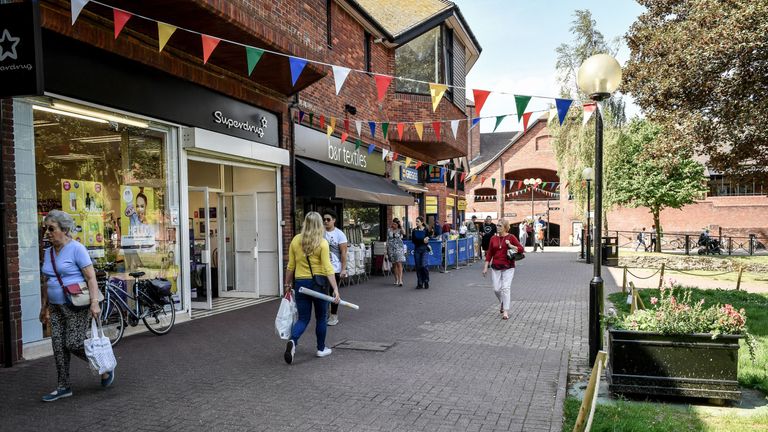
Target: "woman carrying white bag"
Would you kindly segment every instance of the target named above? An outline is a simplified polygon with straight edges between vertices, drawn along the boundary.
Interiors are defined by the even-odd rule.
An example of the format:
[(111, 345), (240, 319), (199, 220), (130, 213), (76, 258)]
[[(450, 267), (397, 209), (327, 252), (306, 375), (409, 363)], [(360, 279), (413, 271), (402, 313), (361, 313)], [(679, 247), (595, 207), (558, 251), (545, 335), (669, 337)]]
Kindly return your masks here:
[(290, 340), (292, 328), (298, 317), (298, 313), (292, 291), (288, 291), (283, 297), (275, 320), (275, 328), (278, 335), (282, 340)]
[(114, 370), (117, 364), (109, 338), (104, 335), (103, 329), (99, 323), (97, 328), (97, 319), (91, 319), (91, 338), (84, 340), (84, 349), (86, 357), (92, 370), (101, 374), (109, 374), (114, 375)]

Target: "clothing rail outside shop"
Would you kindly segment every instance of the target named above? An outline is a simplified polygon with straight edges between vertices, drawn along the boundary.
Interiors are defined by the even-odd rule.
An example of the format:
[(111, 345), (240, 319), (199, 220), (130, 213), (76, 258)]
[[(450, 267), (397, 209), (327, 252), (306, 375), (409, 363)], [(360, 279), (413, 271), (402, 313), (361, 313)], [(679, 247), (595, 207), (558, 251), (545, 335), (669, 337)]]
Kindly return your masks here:
[[(730, 236), (715, 234), (710, 234), (710, 239), (717, 240), (719, 245), (720, 255), (768, 255), (768, 237), (751, 234), (747, 236)], [(698, 244), (700, 233), (662, 233), (660, 241), (662, 251), (688, 255), (695, 254), (714, 254)], [(645, 237), (645, 245), (650, 246), (651, 231), (607, 231), (619, 238), (619, 248), (632, 248), (638, 245), (637, 235), (642, 232)]]

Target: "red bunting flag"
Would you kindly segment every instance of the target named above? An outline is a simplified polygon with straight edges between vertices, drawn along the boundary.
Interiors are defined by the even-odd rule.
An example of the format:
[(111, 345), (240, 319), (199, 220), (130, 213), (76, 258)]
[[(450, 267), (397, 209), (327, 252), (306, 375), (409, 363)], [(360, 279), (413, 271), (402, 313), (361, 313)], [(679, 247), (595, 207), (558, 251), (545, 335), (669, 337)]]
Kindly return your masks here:
[(346, 133), (348, 134), (349, 132), (350, 123), (348, 118), (345, 118), (344, 121), (344, 128)]
[(220, 42), (221, 40), (217, 38), (206, 35), (201, 35), (203, 51), (203, 56), (204, 64), (207, 63), (210, 56)]
[(397, 128), (399, 139), (400, 140), (404, 139), (403, 138), (404, 129), (405, 125), (404, 123), (399, 123), (397, 124)]
[(324, 115), (320, 115), (319, 121), (320, 125), (320, 129), (325, 129), (325, 119)]
[(421, 161), (417, 161), (415, 167), (417, 169), (418, 169), (422, 166), (423, 162)]
[(466, 178), (467, 174), (466, 172), (462, 172), (460, 179), (460, 182), (464, 183)]
[(524, 182), (521, 180), (519, 180), (518, 183), (518, 189), (522, 188)]
[(485, 90), (473, 89), (475, 108), (478, 118), (482, 108), (486, 100), (491, 92)]
[(394, 77), (382, 75), (375, 75), (375, 81), (377, 89), (377, 101), (380, 102), (384, 99), (387, 90), (393, 78)]
[(113, 9), (114, 25), (114, 36), (116, 40), (128, 21), (132, 16), (132, 14), (117, 9)]
[(392, 160), (395, 161), (398, 159), (399, 154), (397, 152), (393, 152), (392, 155)]
[(483, 185), (486, 180), (486, 177), (485, 176), (481, 176), (481, 185)]
[(531, 116), (532, 114), (532, 112), (525, 112), (522, 117), (524, 129), (524, 134), (527, 130), (528, 124)]
[(440, 141), (440, 133), (441, 123), (439, 122), (433, 122), (432, 125), (434, 131), (436, 135), (437, 140)]
[(342, 144), (346, 141), (348, 137), (348, 133), (346, 132), (342, 132), (341, 137), (341, 142)]

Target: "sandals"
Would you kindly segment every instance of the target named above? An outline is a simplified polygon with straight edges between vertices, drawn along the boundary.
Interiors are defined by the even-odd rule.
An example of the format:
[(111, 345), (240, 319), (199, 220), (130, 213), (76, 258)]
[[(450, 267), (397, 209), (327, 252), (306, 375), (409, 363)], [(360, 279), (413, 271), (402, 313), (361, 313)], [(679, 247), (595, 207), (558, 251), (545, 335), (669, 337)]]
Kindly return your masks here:
[(502, 316), (502, 320), (508, 320), (509, 318), (508, 314), (506, 313), (505, 312)]

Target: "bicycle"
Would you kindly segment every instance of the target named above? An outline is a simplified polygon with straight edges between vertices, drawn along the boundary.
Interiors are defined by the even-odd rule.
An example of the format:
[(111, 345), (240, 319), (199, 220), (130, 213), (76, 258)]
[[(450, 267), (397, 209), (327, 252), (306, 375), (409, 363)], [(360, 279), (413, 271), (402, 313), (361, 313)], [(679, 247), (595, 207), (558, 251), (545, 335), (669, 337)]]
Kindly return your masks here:
[[(127, 321), (130, 326), (135, 327), (141, 320), (150, 332), (156, 335), (165, 335), (171, 330), (175, 322), (175, 308), (171, 294), (160, 294), (155, 291), (149, 280), (139, 280), (146, 272), (133, 272), (128, 274), (134, 278), (132, 289), (133, 295), (129, 294), (126, 290), (108, 278), (103, 288), (104, 292), (101, 321), (105, 336), (109, 338), (113, 347), (123, 338)], [(131, 299), (134, 304), (133, 308), (128, 304), (127, 299)]]

